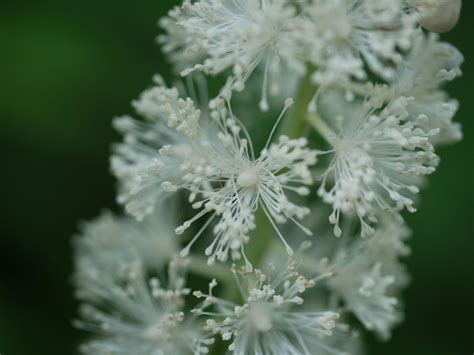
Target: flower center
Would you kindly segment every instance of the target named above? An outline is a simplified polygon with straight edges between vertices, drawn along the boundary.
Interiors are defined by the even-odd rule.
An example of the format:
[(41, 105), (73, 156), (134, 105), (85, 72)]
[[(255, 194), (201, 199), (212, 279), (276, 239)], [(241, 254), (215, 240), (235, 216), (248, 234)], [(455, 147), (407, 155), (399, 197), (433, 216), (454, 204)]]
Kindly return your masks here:
[(240, 173), (237, 178), (237, 184), (242, 187), (254, 187), (258, 185), (262, 171), (260, 167), (250, 167), (240, 172)]
[(161, 325), (153, 325), (144, 330), (143, 336), (147, 339), (153, 341), (161, 342), (166, 340), (169, 336), (169, 335)]
[(250, 317), (254, 327), (258, 331), (262, 332), (266, 332), (271, 330), (273, 326), (271, 310), (261, 304), (256, 304), (251, 307), (250, 312)]
[(173, 151), (174, 153), (177, 157), (185, 159), (190, 157), (194, 155), (194, 151), (192, 147), (188, 144), (176, 144), (178, 145), (173, 145)]

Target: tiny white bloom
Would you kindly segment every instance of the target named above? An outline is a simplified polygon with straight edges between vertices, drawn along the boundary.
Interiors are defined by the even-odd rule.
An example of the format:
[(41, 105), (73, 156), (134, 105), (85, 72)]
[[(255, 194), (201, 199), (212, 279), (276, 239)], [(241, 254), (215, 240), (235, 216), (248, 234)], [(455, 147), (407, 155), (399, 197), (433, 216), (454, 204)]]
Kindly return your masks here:
[(280, 84), (278, 79), (281, 62), (300, 72), (304, 71), (304, 64), (298, 57), (296, 51), (292, 49), (293, 43), (286, 37), (287, 33), (293, 30), (293, 19), (296, 14), (296, 8), (294, 4), (285, 0), (233, 0), (201, 0), (196, 2), (184, 1), (180, 15), (172, 13), (170, 19), (175, 21), (175, 26), (181, 27), (186, 33), (186, 43), (184, 47), (175, 43), (174, 39), (170, 37), (166, 42), (166, 50), (175, 48), (179, 50), (172, 55), (182, 57), (182, 61), (201, 53), (205, 54), (203, 61), (188, 68), (181, 73), (187, 75), (195, 70), (202, 70), (209, 74), (216, 75), (230, 69), (232, 73), (223, 91), (224, 97), (229, 97), (232, 90), (242, 91), (248, 78), (261, 63), (264, 73), (263, 86), (260, 107), (264, 111), (268, 110), (268, 91), (274, 92), (278, 91)]
[[(208, 221), (183, 251), (182, 256), (187, 255), (191, 246), (201, 235), (206, 227), (216, 218), (216, 223), (213, 229), (215, 236), (214, 242), (205, 250), (211, 264), (216, 260), (225, 261), (231, 253), (234, 259), (242, 257), (244, 244), (249, 241), (249, 232), (255, 228), (255, 213), (260, 206), (267, 216), (291, 255), (292, 250), (279, 231), (276, 224), (290, 220), (298, 224), (297, 220), (302, 218), (310, 211), (305, 207), (301, 207), (290, 201), (286, 193), (291, 192), (301, 195), (307, 195), (313, 180), (309, 167), (316, 163), (316, 151), (309, 149), (305, 138), (291, 140), (284, 136), (279, 137), (276, 143), (268, 143), (258, 158), (254, 157), (252, 145), (247, 134), (221, 99), (213, 100), (211, 118), (201, 118), (201, 111), (195, 108), (191, 99), (179, 99), (177, 90), (158, 87), (146, 91), (134, 106), (150, 122), (142, 122), (127, 118), (118, 119), (115, 124), (124, 135), (124, 142), (116, 147), (116, 153), (112, 159), (112, 170), (122, 182), (120, 202), (125, 203), (127, 211), (139, 219), (151, 213), (157, 203), (170, 193), (182, 189), (189, 190), (189, 200), (194, 208), (201, 211), (176, 229), (176, 233), (181, 234), (195, 221), (207, 214), (211, 215)], [(288, 99), (277, 123), (293, 102)], [(310, 234), (308, 230), (301, 226), (304, 232)]]
[[(201, 111), (195, 107), (190, 99), (184, 100), (179, 98), (179, 93), (177, 89), (171, 89), (158, 85), (145, 91), (133, 105), (138, 113), (144, 117), (146, 121), (138, 121), (128, 116), (117, 118), (114, 122), (114, 127), (125, 136), (123, 143), (114, 146), (114, 153), (111, 158), (111, 170), (120, 181), (118, 198), (118, 202), (125, 205), (128, 212), (139, 220), (154, 212), (156, 204), (169, 196), (162, 191), (172, 189), (175, 187), (166, 182), (179, 180), (183, 175), (179, 165), (185, 160), (189, 160), (194, 156), (190, 139), (200, 130), (198, 121), (201, 115)], [(164, 184), (163, 189), (159, 187)]]
[[(249, 239), (249, 232), (255, 228), (255, 213), (260, 206), (285, 246), (288, 253), (292, 255), (292, 250), (276, 225), (291, 220), (307, 234), (312, 233), (297, 222), (309, 213), (308, 209), (292, 203), (286, 195), (290, 191), (303, 196), (308, 194), (309, 190), (305, 185), (312, 185), (312, 176), (308, 167), (316, 163), (316, 152), (306, 148), (307, 142), (304, 138), (291, 140), (284, 136), (279, 137), (278, 141), (263, 149), (257, 159), (253, 158), (252, 150), (249, 153), (247, 140), (239, 137), (240, 129), (222, 105), (216, 114), (226, 129), (218, 134), (221, 146), (207, 152), (209, 159), (212, 164), (212, 173), (207, 175), (204, 179), (214, 187), (195, 191), (200, 193), (203, 199), (193, 204), (195, 208), (204, 208), (195, 217), (176, 229), (180, 234), (194, 221), (209, 212), (213, 213), (210, 220), (215, 217), (219, 219), (213, 230), (216, 237), (213, 243), (205, 250), (211, 264), (217, 259), (221, 261), (226, 261), (230, 252), (237, 259), (244, 255), (243, 246)], [(183, 251), (184, 256), (199, 235), (199, 233)]]
[(336, 329), (336, 321), (340, 315), (331, 311), (310, 311), (303, 308), (303, 293), (315, 285), (315, 280), (307, 279), (296, 271), (296, 265), (294, 261), (290, 261), (284, 268), (272, 270), (269, 274), (257, 269), (250, 273), (244, 270), (237, 271), (233, 268), (243, 300), (242, 303), (234, 303), (220, 298), (213, 295), (213, 289), (218, 283), (211, 282), (208, 295), (198, 291), (194, 296), (204, 300), (194, 312), (207, 317), (206, 329), (221, 336), (224, 341), (231, 341), (228, 349), (235, 355), (256, 354), (266, 354), (270, 355), (285, 354), (342, 354), (337, 349), (328, 347), (328, 340)]
[(439, 41), (437, 35), (424, 36), (421, 32), (414, 42), (413, 48), (406, 60), (399, 67), (397, 76), (391, 84), (390, 96), (414, 97), (407, 107), (411, 120), (417, 120), (421, 128), (428, 130), (439, 128), (440, 133), (432, 137), (432, 142), (436, 144), (445, 144), (459, 141), (462, 137), (461, 124), (451, 121), (458, 109), (459, 103), (455, 100), (449, 99), (447, 95), (440, 87), (445, 83), (453, 80), (462, 74), (460, 68), (464, 59), (461, 53), (454, 47), (447, 43)]
[[(331, 143), (333, 158), (327, 170), (322, 176), (322, 181), (317, 193), (334, 208), (329, 220), (334, 226), (336, 237), (341, 234), (339, 223), (341, 213), (355, 215), (359, 218), (363, 235), (373, 234), (372, 224), (377, 222), (377, 214), (379, 210), (388, 212), (401, 210), (405, 208), (412, 212), (416, 211), (413, 198), (419, 191), (420, 178), (435, 171), (438, 159), (429, 140), (438, 130), (423, 131), (416, 123), (408, 120), (407, 106), (413, 99), (401, 97), (392, 101), (381, 110), (379, 100), (368, 100), (348, 117), (339, 116), (337, 120), (338, 132), (327, 137)], [(328, 190), (327, 184), (332, 185)]]
[[(136, 353), (164, 355), (172, 353), (187, 354), (205, 354), (212, 340), (202, 336), (198, 326), (191, 318), (185, 319), (183, 311), (183, 297), (190, 293), (185, 286), (184, 272), (188, 261), (174, 258), (170, 263), (167, 279), (168, 287), (163, 287), (159, 279), (163, 272), (166, 264), (162, 259), (169, 260), (171, 255), (160, 255), (175, 251), (166, 249), (166, 235), (160, 236), (160, 227), (144, 221), (140, 224), (134, 221), (119, 220), (105, 214), (96, 222), (85, 227), (83, 235), (76, 240), (76, 268), (75, 281), (77, 289), (77, 296), (82, 303), (80, 310), (81, 319), (75, 322), (76, 326), (95, 334), (94, 338), (81, 345), (81, 351), (86, 354), (112, 354), (123, 355)], [(148, 258), (151, 253), (155, 254), (156, 262)], [(163, 234), (167, 233), (164, 225)]]
[[(349, 311), (353, 313), (367, 329), (375, 332), (381, 337), (385, 339), (389, 338), (392, 328), (400, 322), (402, 318), (398, 297), (401, 290), (407, 285), (409, 278), (400, 259), (409, 253), (409, 249), (404, 242), (410, 233), (399, 215), (383, 217), (374, 234), (366, 238), (356, 238), (352, 235), (336, 242), (329, 235), (319, 238), (315, 246), (305, 251), (306, 257), (321, 261), (308, 262), (311, 271), (320, 273), (331, 272), (332, 276), (325, 279), (325, 284), (328, 288), (332, 298), (341, 301)], [(322, 244), (325, 258), (320, 258)]]
[(308, 59), (316, 68), (313, 78), (318, 85), (329, 85), (339, 82), (345, 82), (351, 79), (366, 80), (367, 74), (364, 66), (366, 65), (375, 73), (387, 80), (393, 79), (395, 72), (392, 64), (402, 62), (404, 52), (410, 48), (413, 36), (416, 30), (418, 17), (416, 12), (407, 10), (405, 2), (401, 0), (317, 0), (304, 2), (300, 26), (303, 30), (304, 36), (295, 31), (295, 41), (302, 41), (309, 50)]

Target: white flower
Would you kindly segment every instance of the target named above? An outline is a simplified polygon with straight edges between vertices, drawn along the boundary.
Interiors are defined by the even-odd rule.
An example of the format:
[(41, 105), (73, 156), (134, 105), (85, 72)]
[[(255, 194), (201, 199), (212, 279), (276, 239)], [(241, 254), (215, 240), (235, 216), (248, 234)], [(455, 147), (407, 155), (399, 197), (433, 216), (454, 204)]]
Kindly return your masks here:
[(103, 275), (106, 279), (117, 277), (122, 271), (123, 263), (132, 263), (138, 260), (148, 270), (155, 272), (161, 271), (173, 255), (179, 253), (179, 247), (173, 229), (173, 222), (174, 218), (169, 210), (150, 216), (140, 223), (131, 218), (123, 217), (117, 217), (108, 211), (104, 212), (96, 219), (82, 225), (81, 236), (76, 237), (74, 241), (76, 256), (76, 283), (78, 287), (77, 293), (84, 296), (91, 290), (103, 286)]
[[(83, 303), (80, 309), (82, 319), (75, 322), (76, 326), (96, 334), (96, 337), (81, 346), (81, 351), (86, 354), (149, 354), (164, 355), (172, 353), (187, 354), (199, 354), (207, 352), (207, 346), (213, 341), (202, 337), (198, 325), (193, 323), (193, 319), (185, 319), (183, 312), (183, 297), (189, 293), (189, 289), (185, 288), (184, 271), (186, 267), (186, 260), (176, 259), (171, 261), (167, 278), (168, 287), (162, 287), (158, 277), (163, 271), (164, 263), (147, 264), (147, 256), (154, 252), (156, 260), (160, 258), (160, 253), (172, 252), (166, 249), (166, 240), (159, 238), (160, 230), (159, 226), (153, 225), (153, 230), (146, 230), (150, 226), (145, 220), (143, 224), (144, 228), (140, 230), (141, 225), (134, 221), (129, 227), (125, 221), (115, 220), (106, 215), (97, 222), (85, 228), (84, 235), (77, 240), (76, 269), (75, 279), (77, 288), (77, 296)], [(157, 247), (157, 241), (164, 241), (157, 249), (145, 250), (146, 246)]]
[(392, 64), (401, 62), (403, 52), (409, 49), (417, 26), (418, 15), (413, 11), (409, 11), (404, 0), (315, 0), (303, 3), (303, 15), (300, 24), (303, 35), (295, 31), (295, 41), (301, 41), (309, 49), (308, 60), (315, 65), (316, 70), (313, 77), (318, 85), (329, 85), (340, 82), (345, 82), (351, 79), (366, 80), (367, 75), (364, 66), (366, 65), (375, 73), (387, 80), (393, 79), (396, 73)]
[(454, 47), (447, 43), (439, 41), (438, 36), (434, 35), (426, 36), (420, 33), (415, 42), (412, 50), (405, 61), (399, 66), (398, 73), (391, 85), (390, 97), (401, 96), (414, 97), (407, 107), (411, 120), (417, 120), (424, 130), (440, 128), (440, 133), (432, 137), (432, 142), (436, 144), (444, 144), (459, 141), (462, 137), (461, 127), (459, 123), (451, 122), (460, 104), (455, 100), (448, 99), (446, 93), (439, 88), (446, 82), (451, 81), (462, 74), (460, 68), (464, 59), (461, 53)]
[[(346, 308), (354, 314), (368, 330), (374, 331), (385, 340), (389, 337), (393, 327), (401, 321), (402, 315), (397, 297), (402, 289), (407, 285), (409, 279), (404, 267), (400, 262), (400, 258), (405, 256), (409, 253), (409, 249), (404, 242), (409, 233), (401, 217), (397, 216), (384, 217), (373, 235), (366, 238), (358, 238), (348, 234), (344, 239), (335, 241), (327, 235), (318, 239), (314, 246), (305, 252), (306, 259), (321, 261), (308, 261), (309, 271), (321, 273), (331, 272), (332, 276), (325, 279), (325, 283), (328, 288), (332, 298), (343, 302)], [(325, 251), (325, 257), (321, 259), (321, 246)], [(328, 248), (323, 246), (329, 244)]]
[(201, 53), (205, 53), (205, 58), (202, 62), (189, 67), (181, 73), (185, 76), (195, 70), (202, 70), (209, 74), (216, 75), (230, 69), (232, 73), (223, 91), (224, 97), (229, 97), (232, 90), (242, 91), (247, 80), (254, 70), (262, 63), (264, 72), (262, 95), (260, 106), (262, 110), (268, 110), (268, 88), (273, 92), (277, 92), (280, 84), (278, 80), (281, 60), (286, 64), (301, 72), (304, 68), (304, 64), (297, 58), (297, 54), (292, 48), (293, 43), (285, 35), (294, 28), (292, 19), (297, 15), (295, 5), (285, 0), (269, 0), (265, 1), (257, 0), (203, 0), (194, 2), (184, 1), (181, 14), (171, 13), (170, 18), (177, 26), (181, 27), (186, 34), (186, 46), (177, 43), (171, 35), (165, 42), (167, 52), (174, 47), (179, 50), (172, 55), (181, 57), (180, 63)]
[[(407, 105), (414, 99), (401, 97), (391, 101), (384, 109), (379, 109), (380, 103), (377, 99), (367, 101), (347, 117), (340, 116), (336, 118), (338, 129), (338, 134), (329, 134), (328, 138), (333, 148), (329, 153), (333, 153), (333, 158), (327, 170), (322, 176), (322, 182), (318, 192), (325, 202), (333, 205), (333, 212), (330, 217), (330, 222), (335, 225), (334, 230), (337, 237), (342, 233), (339, 224), (340, 214), (355, 214), (360, 220), (363, 236), (373, 233), (372, 223), (377, 223), (376, 214), (381, 210), (388, 212), (401, 210), (405, 208), (412, 212), (416, 211), (413, 205), (413, 197), (419, 190), (420, 178), (435, 171), (438, 160), (429, 141), (430, 137), (438, 132), (438, 130), (425, 131), (419, 127), (418, 122), (408, 121)], [(327, 189), (327, 184), (331, 184), (331, 189)]]
[[(244, 269), (238, 272), (233, 267), (233, 272), (237, 274), (238, 285), (243, 299), (243, 303), (235, 303), (213, 296), (213, 288), (218, 284), (214, 281), (209, 284), (209, 294), (205, 294), (199, 291), (193, 292), (195, 296), (203, 300), (202, 304), (192, 312), (198, 315), (203, 315), (208, 317), (206, 329), (220, 335), (224, 341), (232, 341), (228, 348), (232, 353), (237, 355), (256, 354), (260, 355), (295, 354), (322, 354), (342, 354), (335, 349), (331, 349), (327, 346), (326, 338), (331, 336), (336, 327), (336, 321), (340, 315), (330, 311), (307, 311), (302, 308), (303, 300), (302, 296), (307, 289), (315, 286), (315, 280), (309, 280), (298, 273), (294, 262), (290, 262), (280, 270), (272, 270), (271, 274), (265, 274), (260, 270), (256, 270), (252, 273), (247, 273)], [(213, 310), (207, 311), (210, 306)]]
[(376, 263), (370, 271), (364, 270), (365, 272), (359, 281), (360, 285), (359, 289), (348, 291), (350, 287), (349, 279), (339, 279), (331, 280), (333, 283), (332, 289), (340, 288), (342, 293), (345, 291), (344, 297), (349, 307), (368, 330), (376, 331), (381, 337), (385, 339), (389, 338), (392, 327), (401, 321), (402, 316), (396, 308), (398, 301), (395, 297), (390, 296), (387, 291), (395, 281), (394, 275), (386, 275), (381, 273), (382, 264)]
[[(118, 202), (126, 205), (126, 210), (140, 221), (155, 210), (155, 205), (168, 196), (163, 191), (160, 187), (165, 181), (178, 181), (182, 176), (180, 166), (183, 161), (192, 157), (193, 153), (190, 139), (198, 129), (201, 111), (195, 108), (190, 99), (184, 100), (180, 99), (177, 88), (170, 89), (157, 85), (143, 93), (138, 101), (134, 101), (133, 105), (138, 113), (144, 117), (147, 121), (138, 121), (128, 116), (119, 118), (114, 121), (115, 128), (125, 136), (122, 144), (115, 145), (113, 155), (111, 159), (111, 169), (120, 182), (118, 198)], [(173, 147), (173, 153), (169, 154), (171, 143)], [(159, 153), (162, 148), (164, 154)]]
[[(210, 120), (200, 123), (201, 112), (195, 109), (191, 99), (179, 100), (177, 90), (157, 87), (144, 93), (135, 106), (150, 122), (141, 122), (126, 118), (118, 119), (115, 124), (125, 135), (124, 143), (116, 147), (116, 154), (112, 159), (112, 168), (115, 174), (122, 182), (122, 192), (119, 201), (126, 204), (127, 211), (139, 219), (152, 212), (156, 203), (168, 193), (183, 189), (190, 191), (189, 200), (194, 208), (201, 211), (175, 230), (180, 235), (196, 220), (209, 213), (210, 218), (181, 254), (186, 255), (194, 241), (198, 239), (212, 220), (218, 220), (213, 229), (216, 238), (206, 250), (211, 265), (215, 260), (226, 261), (230, 253), (235, 258), (240, 258), (243, 253), (243, 246), (249, 239), (249, 232), (255, 228), (255, 213), (260, 206), (271, 222), (290, 254), (291, 249), (275, 225), (290, 220), (296, 223), (308, 213), (308, 209), (292, 203), (287, 196), (288, 190), (300, 195), (307, 195), (313, 179), (308, 167), (316, 163), (316, 152), (306, 147), (307, 142), (304, 138), (291, 140), (283, 136), (275, 143), (267, 145), (256, 160), (253, 155), (253, 148), (248, 138), (241, 138), (242, 128), (220, 99), (214, 101)], [(293, 101), (287, 100), (285, 107), (277, 122)], [(302, 230), (309, 234), (308, 230), (301, 226)]]

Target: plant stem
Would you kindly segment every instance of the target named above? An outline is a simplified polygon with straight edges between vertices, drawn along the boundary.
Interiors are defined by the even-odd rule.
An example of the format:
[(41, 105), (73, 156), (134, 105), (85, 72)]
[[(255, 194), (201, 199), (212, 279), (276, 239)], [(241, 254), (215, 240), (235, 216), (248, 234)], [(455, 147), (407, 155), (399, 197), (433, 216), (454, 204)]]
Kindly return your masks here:
[(311, 125), (327, 142), (331, 144), (336, 135), (334, 132), (320, 116), (316, 113), (308, 113), (307, 118), (307, 120)]
[(309, 127), (307, 119), (308, 107), (316, 92), (317, 87), (312, 84), (311, 80), (312, 68), (308, 67), (306, 75), (301, 80), (296, 91), (294, 99), (294, 103), (290, 111), (281, 124), (279, 131), (279, 135), (285, 135), (291, 138), (297, 138), (306, 136)]
[(232, 277), (228, 274), (230, 274), (229, 269), (226, 265), (222, 264), (217, 264), (210, 266), (207, 263), (207, 258), (199, 255), (193, 255), (192, 260), (189, 267), (191, 273), (198, 275), (203, 276), (208, 278), (210, 274), (211, 276), (217, 280), (221, 282), (229, 282), (229, 283), (233, 282)]
[(246, 253), (249, 260), (255, 267), (259, 267), (259, 265), (266, 251), (270, 248), (273, 241), (276, 237), (276, 233), (273, 227), (269, 221), (262, 208), (259, 208), (256, 214), (256, 228), (251, 232), (250, 241), (246, 249)]

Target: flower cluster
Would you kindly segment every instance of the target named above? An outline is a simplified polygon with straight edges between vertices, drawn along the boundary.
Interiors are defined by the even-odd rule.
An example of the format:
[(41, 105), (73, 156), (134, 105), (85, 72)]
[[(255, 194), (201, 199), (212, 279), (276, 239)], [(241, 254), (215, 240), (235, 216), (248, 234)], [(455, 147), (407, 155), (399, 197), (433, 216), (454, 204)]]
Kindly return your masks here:
[[(77, 326), (96, 334), (80, 348), (86, 354), (219, 354), (226, 350), (235, 355), (323, 355), (362, 354), (364, 350), (357, 328), (372, 331), (385, 340), (404, 316), (400, 294), (411, 278), (401, 260), (411, 252), (405, 241), (411, 234), (399, 212), (417, 210), (420, 189), (438, 166), (439, 158), (434, 148), (462, 139), (461, 125), (452, 121), (460, 104), (444, 91), (444, 85), (461, 75), (462, 53), (435, 34), (449, 31), (459, 20), (461, 0), (186, 0), (158, 22), (164, 31), (157, 40), (179, 74), (188, 78), (169, 88), (159, 75), (132, 105), (140, 119), (126, 116), (114, 119), (114, 126), (124, 139), (113, 146), (111, 169), (118, 182), (117, 201), (131, 217), (117, 217), (106, 211), (97, 220), (85, 224), (75, 242), (75, 291), (82, 304)], [(221, 75), (224, 80), (216, 83), (219, 91), (208, 90), (207, 81)], [(210, 285), (207, 293), (200, 291), (203, 278)], [(185, 243), (175, 235), (191, 235)]]
[(247, 80), (255, 69), (261, 67), (264, 73), (262, 95), (260, 106), (263, 111), (268, 109), (268, 92), (276, 93), (283, 84), (277, 81), (282, 67), (299, 75), (305, 74), (308, 64), (317, 68), (313, 75), (314, 81), (321, 85), (331, 85), (338, 81), (365, 80), (367, 76), (365, 64), (375, 73), (386, 79), (391, 79), (396, 74), (392, 64), (402, 62), (402, 52), (410, 48), (419, 20), (419, 12), (403, 0), (320, 0), (295, 2), (287, 0), (238, 0), (234, 1), (218, 0), (201, 0), (193, 3), (185, 1), (181, 9), (175, 7), (161, 23), (167, 34), (160, 37), (165, 49), (169, 53), (180, 68), (188, 66), (181, 74), (186, 75), (198, 69), (215, 76), (230, 68), (232, 73), (223, 91), (224, 96), (229, 97), (232, 90), (242, 91)]

